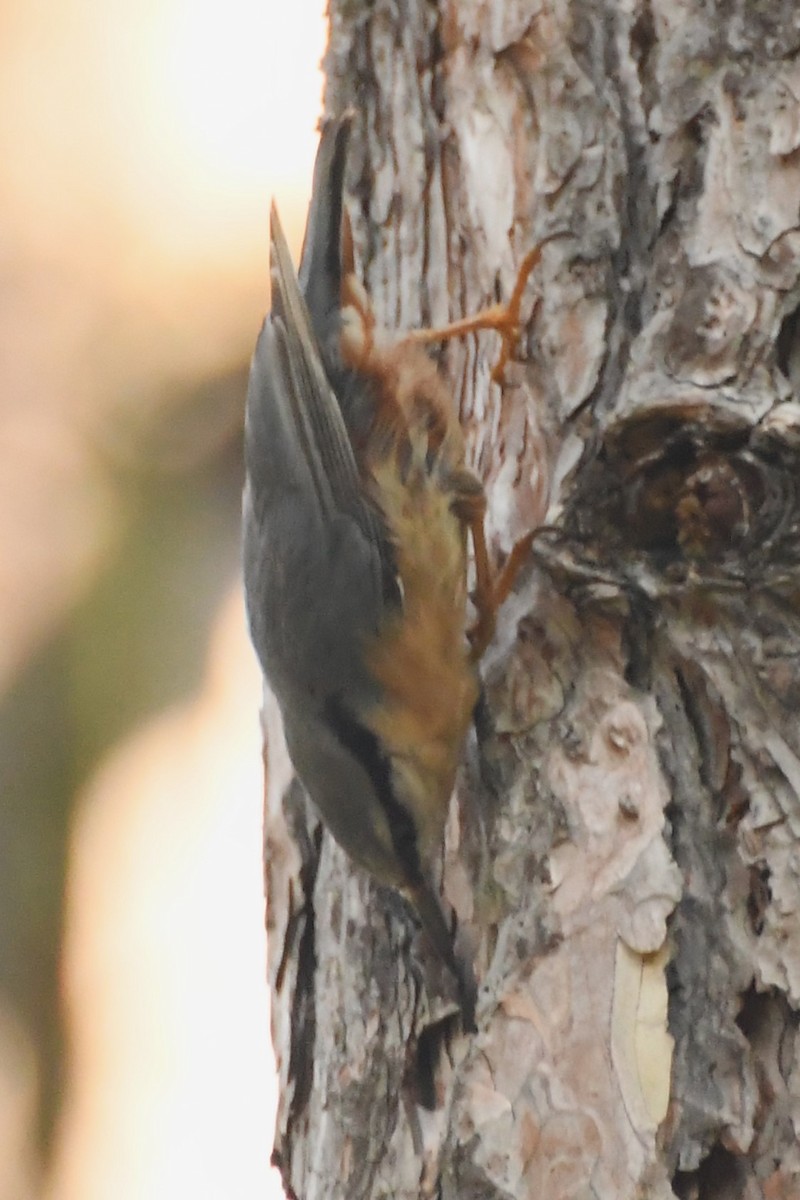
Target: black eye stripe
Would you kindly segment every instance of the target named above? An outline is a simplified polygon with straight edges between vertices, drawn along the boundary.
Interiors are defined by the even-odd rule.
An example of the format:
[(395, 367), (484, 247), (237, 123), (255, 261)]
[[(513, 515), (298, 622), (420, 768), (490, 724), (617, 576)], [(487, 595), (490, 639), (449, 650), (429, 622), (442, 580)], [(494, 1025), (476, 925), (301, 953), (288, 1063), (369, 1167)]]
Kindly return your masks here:
[(326, 716), (330, 727), (343, 747), (349, 751), (364, 767), (374, 787), (380, 803), (386, 815), (394, 847), (399, 860), (406, 869), (410, 885), (420, 882), (423, 878), (420, 864), (416, 830), (412, 817), (394, 793), (390, 763), (374, 733), (357, 720), (342, 703), (339, 697), (333, 696), (326, 705)]

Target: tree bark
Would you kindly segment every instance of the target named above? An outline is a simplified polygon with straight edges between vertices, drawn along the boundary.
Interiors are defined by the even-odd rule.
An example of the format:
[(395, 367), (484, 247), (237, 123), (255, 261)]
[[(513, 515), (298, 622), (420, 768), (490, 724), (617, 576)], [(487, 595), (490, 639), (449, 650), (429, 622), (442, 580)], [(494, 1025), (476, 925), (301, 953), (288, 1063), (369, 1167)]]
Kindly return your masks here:
[(446, 345), (440, 354), (489, 500), (488, 536), (497, 562), (528, 529), (542, 529), (482, 667), (483, 692), (449, 824), (443, 886), (475, 948), (480, 987), (477, 1036), (459, 1033), (451, 984), (394, 900), (350, 865), (317, 822), (287, 764), (274, 711), (267, 703), (266, 864), (275, 1043), (282, 1086), (275, 1152), (289, 1194), (307, 1200), (389, 1196), (458, 1198), (787, 1200), (800, 1194), (800, 730), (800, 597), (797, 475), (800, 423), (800, 27), (795, 0), (707, 5), (695, 0), (526, 3), (331, 0), (327, 110), (357, 109), (348, 194), (359, 268), (380, 321), (393, 331), (443, 323), (510, 295), (521, 258), (547, 237), (527, 293), (521, 340), (501, 388), (489, 382), (498, 347), (492, 333)]

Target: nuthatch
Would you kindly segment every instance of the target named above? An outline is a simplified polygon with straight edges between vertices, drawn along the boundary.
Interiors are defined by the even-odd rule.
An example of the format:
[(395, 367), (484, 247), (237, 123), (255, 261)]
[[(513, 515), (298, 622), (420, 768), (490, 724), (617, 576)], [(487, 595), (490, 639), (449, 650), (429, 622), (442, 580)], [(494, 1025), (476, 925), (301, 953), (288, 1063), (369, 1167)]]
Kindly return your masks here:
[[(352, 272), (352, 239), (342, 200), (350, 118), (327, 123), (320, 141), (299, 275), (295, 273), (275, 206), (271, 210), (272, 309), (259, 335), (249, 379), (245, 431), (244, 574), (251, 635), (265, 675), (278, 701), (292, 765), (334, 837), (354, 861), (410, 899), (437, 951), (458, 981), (464, 1024), (474, 1029), (475, 982), (471, 967), (456, 956), (448, 923), (429, 876), (431, 859), (439, 847), (462, 747), (478, 695), (475, 663), (493, 633), (494, 615), (530, 542), (515, 548), (499, 580), (492, 581), (483, 529), (485, 501), (482, 485), (466, 467), (461, 429), (443, 378), (420, 344), (483, 328), (497, 329), (504, 338), (503, 364), (518, 329), (517, 309), (538, 249), (525, 260), (512, 301), (466, 321), (383, 344), (364, 290)], [(467, 531), (474, 546), (476, 623), (467, 635)]]

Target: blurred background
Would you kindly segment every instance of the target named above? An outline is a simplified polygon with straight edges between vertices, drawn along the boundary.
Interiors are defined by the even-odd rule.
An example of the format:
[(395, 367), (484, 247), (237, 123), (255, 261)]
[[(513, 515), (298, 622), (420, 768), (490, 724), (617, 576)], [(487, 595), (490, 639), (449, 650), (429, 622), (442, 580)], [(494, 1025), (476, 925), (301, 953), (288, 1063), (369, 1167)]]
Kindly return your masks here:
[(0, 4), (0, 627), (0, 1200), (140, 1200), (268, 1197), (281, 1194), (269, 1169), (274, 1103), (266, 985), (261, 859), (260, 680), (245, 634), (238, 561), (242, 419), (248, 360), (268, 301), (268, 205), (275, 194), (296, 247), (301, 234), (315, 146), (325, 31), (319, 0), (59, 0), (58, 5), (2, 0)]

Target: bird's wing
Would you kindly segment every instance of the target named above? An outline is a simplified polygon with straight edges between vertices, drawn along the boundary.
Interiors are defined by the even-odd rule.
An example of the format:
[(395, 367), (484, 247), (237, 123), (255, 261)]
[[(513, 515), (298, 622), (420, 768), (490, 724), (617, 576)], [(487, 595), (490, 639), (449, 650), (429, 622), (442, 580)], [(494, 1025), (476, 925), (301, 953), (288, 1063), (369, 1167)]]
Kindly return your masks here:
[(338, 402), (328, 379), (276, 208), (273, 203), (271, 215), (272, 317), (276, 332), (277, 361), (273, 368), (273, 378), (277, 375), (295, 436), (297, 449), (307, 464), (321, 511), (329, 513), (334, 510), (352, 515), (367, 534), (371, 533), (372, 515), (366, 505), (355, 458)]
[(273, 204), (271, 220), (272, 310), (262, 329), (251, 366), (247, 405), (246, 456), (254, 503), (287, 485), (300, 490), (306, 503), (314, 505), (320, 520), (329, 522), (342, 515), (352, 518), (375, 549), (378, 561), (383, 565), (386, 536), (379, 514), (365, 494), (353, 450), (336, 396), (328, 379), (278, 214)]

